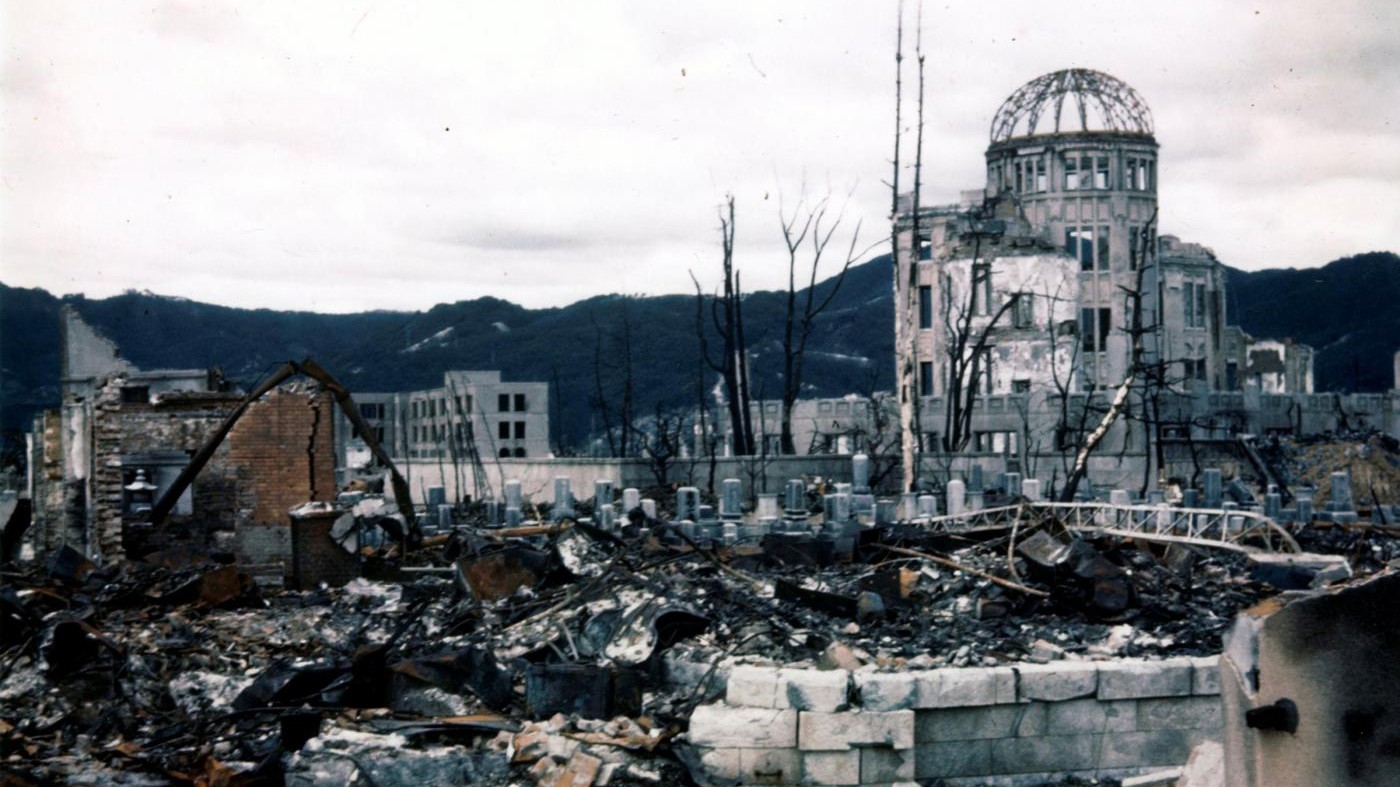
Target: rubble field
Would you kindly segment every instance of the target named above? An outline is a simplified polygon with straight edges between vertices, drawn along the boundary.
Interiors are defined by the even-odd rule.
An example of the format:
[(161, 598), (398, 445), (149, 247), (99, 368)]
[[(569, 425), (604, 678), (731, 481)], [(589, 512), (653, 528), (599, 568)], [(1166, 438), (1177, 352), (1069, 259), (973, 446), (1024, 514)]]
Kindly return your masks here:
[(1230, 549), (1116, 537), (1047, 525), (934, 535), (910, 525), (864, 527), (847, 542), (774, 533), (750, 544), (695, 543), (673, 526), (635, 516), (616, 532), (595, 528), (586, 520), (503, 528), (465, 528), (424, 541), (400, 560), (397, 545), (367, 559), (367, 575), (341, 587), (299, 592), (262, 588), (234, 565), (191, 554), (161, 554), (102, 568), (65, 549), (45, 564), (7, 567), (0, 595), (0, 784), (386, 785), (391, 784), (681, 784), (704, 778), (683, 766), (684, 733), (691, 710), (717, 696), (711, 677), (730, 661), (863, 669), (1000, 665), (1026, 661), (1214, 654), (1236, 612), (1278, 592), (1381, 570), (1400, 555), (1400, 540), (1385, 527), (1314, 526), (1293, 531), (1303, 548), (1347, 559), (1282, 570)]

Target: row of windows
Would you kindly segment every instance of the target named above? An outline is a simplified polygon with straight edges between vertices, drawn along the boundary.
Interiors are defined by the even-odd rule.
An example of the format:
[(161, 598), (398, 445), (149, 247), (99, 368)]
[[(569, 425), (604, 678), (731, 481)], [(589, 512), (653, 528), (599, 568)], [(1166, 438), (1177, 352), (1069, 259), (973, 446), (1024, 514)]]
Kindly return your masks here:
[[(433, 418), (447, 415), (451, 398), (435, 398), (426, 400), (415, 400), (410, 403), (410, 413), (412, 418)], [(473, 408), (473, 396), (466, 394), (455, 397), (457, 413), (471, 413)], [(383, 417), (382, 404), (379, 416)]]
[[(1063, 176), (1062, 191), (1107, 190), (1113, 188), (1111, 158), (1107, 154), (1094, 155), (1069, 153), (1061, 156)], [(1017, 193), (1043, 193), (1049, 190), (1046, 155), (1014, 159), (1006, 163), (1002, 172), (1005, 189), (1013, 189)], [(1121, 174), (1120, 189), (1128, 191), (1152, 192), (1155, 188), (1155, 160), (1149, 157), (1137, 156), (1125, 156)]]
[(502, 393), (498, 395), (498, 412), (509, 412), (513, 410), (517, 412), (525, 412), (527, 409), (527, 402), (525, 393)]
[[(413, 419), (434, 418), (447, 415), (453, 398), (441, 397), (424, 400), (415, 400), (410, 403), (410, 414)], [(525, 393), (499, 393), (498, 398), (498, 412), (526, 412), (528, 403)], [(474, 403), (471, 395), (465, 394), (455, 397), (456, 409), (457, 414), (468, 414), (472, 412)], [(385, 413), (384, 404), (362, 404), (360, 413), (367, 418), (383, 418)]]
[[(1012, 328), (1020, 329), (1034, 328), (1034, 294), (1024, 292), (1015, 294), (1016, 299), (1011, 311)], [(983, 292), (975, 305), (978, 312), (984, 315), (993, 315), (997, 310), (992, 284), (991, 274), (988, 270), (980, 282)], [(926, 330), (933, 328), (932, 305), (932, 287), (927, 285), (919, 287), (919, 328)]]
[[(450, 432), (447, 427), (440, 425), (431, 425), (425, 426), (415, 425), (410, 427), (410, 437), (412, 442), (438, 442), (446, 439)], [(506, 421), (499, 421), (497, 430), (499, 439), (526, 439), (526, 421)], [(466, 440), (467, 430), (463, 424), (457, 424), (454, 430), (458, 441)], [(377, 430), (382, 441), (382, 428)]]

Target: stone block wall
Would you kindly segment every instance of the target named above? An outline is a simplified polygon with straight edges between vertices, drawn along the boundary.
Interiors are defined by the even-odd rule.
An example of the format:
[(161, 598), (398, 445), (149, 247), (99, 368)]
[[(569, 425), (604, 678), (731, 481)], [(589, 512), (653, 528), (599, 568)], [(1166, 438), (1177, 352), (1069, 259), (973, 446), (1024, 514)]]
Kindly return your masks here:
[[(1090, 662), (1069, 661), (1001, 667), (897, 671), (796, 669), (735, 664), (714, 672), (725, 682), (722, 700), (696, 708), (687, 736), (703, 768), (716, 778), (768, 784), (864, 785), (942, 779), (949, 785), (1030, 784), (1067, 775), (1114, 778), (1184, 764), (1193, 746), (1206, 739), (1220, 739), (1222, 720), (1217, 658)], [(668, 675), (683, 680), (709, 671), (682, 664), (668, 664)]]

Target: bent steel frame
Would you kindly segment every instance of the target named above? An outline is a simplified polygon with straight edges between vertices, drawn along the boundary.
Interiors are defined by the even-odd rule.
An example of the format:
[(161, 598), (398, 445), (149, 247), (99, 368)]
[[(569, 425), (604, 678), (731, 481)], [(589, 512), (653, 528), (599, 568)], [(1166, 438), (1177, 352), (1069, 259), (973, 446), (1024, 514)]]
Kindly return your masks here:
[(954, 533), (987, 528), (1004, 528), (1016, 520), (1032, 524), (1057, 523), (1072, 530), (1093, 531), (1140, 539), (1191, 544), (1247, 552), (1302, 552), (1296, 540), (1281, 526), (1266, 516), (1252, 511), (1172, 507), (1152, 505), (1117, 505), (1102, 503), (1029, 502), (950, 515), (914, 520), (918, 524), (936, 532)]

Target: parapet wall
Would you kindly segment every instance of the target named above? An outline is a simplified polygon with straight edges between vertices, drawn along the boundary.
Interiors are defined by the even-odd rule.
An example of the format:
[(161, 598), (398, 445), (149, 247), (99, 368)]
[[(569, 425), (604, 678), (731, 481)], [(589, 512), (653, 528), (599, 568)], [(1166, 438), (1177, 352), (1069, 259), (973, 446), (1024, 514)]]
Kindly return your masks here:
[[(1115, 778), (1184, 764), (1196, 743), (1220, 739), (1222, 720), (1217, 657), (1106, 661), (1063, 661), (1002, 667), (887, 671), (728, 665), (709, 675), (708, 696), (717, 696), (722, 683), (723, 699), (695, 708), (687, 735), (702, 768), (715, 779), (750, 784), (866, 785), (938, 779), (949, 785), (1023, 785), (1068, 775), (1090, 778)], [(684, 656), (667, 661), (668, 680), (695, 687), (710, 673), (709, 666), (683, 662)]]

